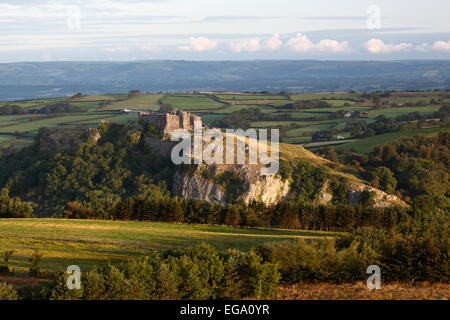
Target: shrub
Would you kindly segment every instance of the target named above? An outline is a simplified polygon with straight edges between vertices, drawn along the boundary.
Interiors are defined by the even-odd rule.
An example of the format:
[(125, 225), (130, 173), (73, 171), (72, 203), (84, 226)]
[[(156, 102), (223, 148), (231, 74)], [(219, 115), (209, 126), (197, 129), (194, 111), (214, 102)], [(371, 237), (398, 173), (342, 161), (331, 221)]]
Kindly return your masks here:
[(314, 245), (310, 244), (303, 240), (297, 242), (287, 243), (268, 243), (263, 246), (260, 251), (264, 259), (278, 264), (282, 275), (283, 280), (291, 282), (296, 282), (304, 280), (317, 278), (319, 266), (317, 251)]
[(51, 285), (49, 289), (42, 292), (44, 296), (47, 296), (51, 300), (73, 300), (81, 298), (83, 291), (83, 281), (82, 284), (82, 288), (79, 290), (70, 290), (67, 285), (67, 280), (70, 275), (65, 273), (59, 273)]
[(5, 263), (8, 263), (10, 257), (14, 254), (15, 250), (6, 250), (4, 254), (4, 259)]
[(43, 253), (36, 249), (33, 253), (30, 259), (31, 264), (29, 272), (31, 276), (38, 276), (41, 272), (41, 268)]
[(252, 297), (256, 297), (258, 299), (270, 298), (274, 298), (279, 286), (279, 283), (281, 276), (279, 272), (277, 264), (267, 262), (263, 263), (263, 259), (253, 251), (250, 251), (247, 256), (247, 260), (246, 265), (248, 280), (248, 287), (249, 289), (248, 296)]
[(16, 290), (14, 290), (11, 286), (4, 283), (0, 283), (0, 300), (18, 300), (19, 298), (19, 296)]
[(5, 265), (0, 265), (0, 275), (8, 275), (10, 274), (10, 270), (9, 266)]
[(221, 294), (222, 298), (229, 299), (240, 299), (244, 294), (244, 286), (245, 280), (242, 276), (242, 271), (246, 256), (244, 252), (234, 249), (229, 249), (226, 253), (223, 258), (224, 262), (224, 267), (226, 271), (222, 283), (222, 287)]

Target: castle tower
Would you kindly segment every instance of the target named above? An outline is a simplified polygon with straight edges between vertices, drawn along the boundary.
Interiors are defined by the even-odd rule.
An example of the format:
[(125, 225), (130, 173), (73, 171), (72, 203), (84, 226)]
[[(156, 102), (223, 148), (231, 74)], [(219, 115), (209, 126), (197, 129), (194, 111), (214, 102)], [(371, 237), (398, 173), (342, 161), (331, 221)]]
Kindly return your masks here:
[(175, 110), (165, 114), (161, 114), (139, 113), (139, 119), (146, 122), (156, 126), (161, 129), (164, 135), (169, 134), (177, 129), (194, 130), (194, 123), (198, 122), (202, 123), (201, 117), (190, 114), (181, 110)]

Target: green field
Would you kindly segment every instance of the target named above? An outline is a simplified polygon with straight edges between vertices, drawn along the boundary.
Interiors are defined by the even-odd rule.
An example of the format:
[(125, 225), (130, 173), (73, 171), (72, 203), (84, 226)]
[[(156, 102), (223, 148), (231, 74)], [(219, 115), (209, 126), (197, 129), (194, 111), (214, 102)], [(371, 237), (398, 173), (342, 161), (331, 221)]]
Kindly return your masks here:
[(424, 114), (434, 113), (440, 109), (440, 106), (424, 106), (422, 107), (408, 107), (394, 108), (390, 108), (378, 110), (373, 111), (369, 113), (369, 117), (371, 118), (375, 118), (379, 116), (380, 115), (384, 115), (388, 117), (396, 117), (400, 115), (405, 115), (410, 113), (417, 112)]
[(298, 112), (288, 113), (294, 118), (302, 119), (303, 118), (312, 118), (323, 117), (327, 117), (329, 114), (326, 112), (321, 111), (321, 109), (311, 109), (308, 111), (303, 112)]
[(37, 109), (48, 104), (50, 104), (66, 100), (66, 98), (49, 98), (47, 99), (26, 100), (18, 101), (4, 102), (0, 102), (0, 106), (9, 105), (15, 105), (20, 106), (27, 109)]
[[(372, 100), (361, 94), (337, 93), (314, 93), (286, 95), (246, 93), (201, 93), (177, 93), (157, 94), (143, 93), (130, 97), (126, 94), (110, 94), (76, 97), (43, 99), (7, 102), (0, 102), (0, 107), (7, 105), (17, 105), (27, 109), (39, 109), (60, 102), (68, 102), (73, 106), (86, 107), (88, 112), (63, 114), (56, 114), (54, 118), (45, 119), (45, 116), (37, 114), (11, 115), (0, 115), (0, 147), (6, 147), (13, 143), (20, 147), (31, 143), (33, 137), (41, 127), (70, 127), (82, 125), (94, 128), (103, 120), (121, 123), (137, 119), (137, 114), (119, 114), (123, 109), (140, 110), (158, 110), (163, 103), (172, 104), (173, 108), (182, 109), (200, 115), (205, 123), (211, 125), (215, 120), (221, 119), (234, 112), (252, 108), (257, 108), (268, 117), (274, 118), (266, 120), (255, 120), (250, 124), (254, 128), (278, 128), (295, 123), (303, 127), (290, 130), (283, 137), (285, 142), (300, 143), (310, 140), (312, 133), (323, 130), (334, 130), (333, 135), (343, 134), (346, 124), (355, 118), (350, 118), (331, 120), (327, 119), (331, 114), (341, 110), (354, 111), (368, 111), (370, 116), (364, 116), (361, 120), (371, 123), (380, 115), (394, 117), (414, 112), (430, 114), (440, 109), (441, 105), (389, 108), (371, 111), (374, 105)], [(444, 100), (448, 98), (446, 93), (418, 92), (394, 92), (390, 97), (382, 98), (383, 102), (389, 103), (395, 101), (401, 103), (425, 101), (429, 102), (432, 98)], [(299, 100), (308, 101), (314, 100), (327, 102), (332, 106), (327, 108), (313, 108), (301, 110), (292, 109), (289, 105)], [(384, 143), (384, 137), (380, 136), (360, 143), (367, 143), (366, 147), (358, 147), (358, 142), (351, 143), (362, 150), (367, 150), (377, 145)], [(338, 146), (342, 149), (347, 148), (350, 144)], [(351, 105), (344, 107), (345, 102)]]
[(220, 95), (215, 95), (218, 99), (223, 100), (289, 100), (289, 96), (275, 95), (256, 95), (236, 94), (222, 94)]
[(237, 111), (254, 108), (261, 110), (261, 112), (266, 113), (271, 113), (276, 112), (276, 109), (272, 107), (263, 105), (242, 105), (238, 104), (240, 105), (231, 105), (227, 107), (214, 111), (215, 113), (219, 113), (228, 114)]
[(290, 95), (291, 100), (313, 100), (328, 99), (326, 100), (333, 99), (340, 99), (344, 100), (354, 98), (359, 98), (359, 94), (338, 93), (308, 93), (304, 94), (298, 94)]
[(221, 108), (226, 106), (226, 104), (216, 101), (208, 96), (206, 95), (194, 95), (196, 94), (189, 95), (185, 94), (183, 95), (179, 94), (166, 96), (163, 100), (164, 103), (169, 103), (173, 105), (176, 109), (182, 109), (187, 111), (196, 110), (211, 110)]
[(370, 107), (356, 107), (350, 106), (352, 107), (342, 107), (324, 108), (306, 109), (305, 109), (302, 111), (309, 112), (316, 112), (333, 113), (341, 110), (352, 111), (366, 111), (370, 109)]
[(329, 129), (333, 126), (334, 126), (334, 123), (323, 123), (319, 124), (305, 127), (299, 128), (294, 129), (287, 132), (287, 135), (289, 138), (301, 136), (306, 134), (307, 133), (312, 133), (324, 130)]
[[(36, 121), (32, 121), (20, 123), (13, 125), (5, 127), (0, 128), (0, 133), (27, 133), (36, 134), (39, 128), (44, 127), (67, 126), (75, 126), (81, 124), (86, 121), (97, 120), (99, 124), (101, 120), (106, 118), (111, 117), (111, 114), (106, 114), (102, 113), (98, 114), (94, 113), (75, 113), (73, 114), (62, 114), (57, 117), (53, 118)], [(137, 115), (133, 117), (137, 119)]]
[(80, 102), (92, 102), (109, 101), (113, 101), (125, 99), (127, 98), (127, 94), (123, 94), (119, 95), (90, 95), (77, 98), (70, 99), (71, 101)]
[(16, 271), (25, 272), (29, 267), (28, 259), (35, 248), (44, 252), (43, 261), (43, 268), (52, 271), (61, 271), (73, 264), (78, 265), (84, 270), (109, 262), (117, 263), (132, 257), (145, 255), (152, 251), (157, 250), (177, 249), (202, 243), (207, 243), (221, 250), (231, 248), (237, 248), (246, 250), (258, 246), (267, 241), (293, 241), (299, 239), (320, 239), (339, 235), (335, 233), (309, 231), (271, 230), (235, 228), (216, 226), (171, 224), (167, 223), (100, 221), (82, 220), (46, 219), (0, 219), (0, 252), (7, 250), (16, 250), (9, 262)]
[(347, 100), (325, 100), (328, 104), (334, 107), (343, 107), (346, 103), (352, 105), (356, 104), (355, 103), (355, 102)]
[(293, 123), (304, 124), (304, 122), (298, 121), (259, 121), (257, 122), (252, 122), (251, 124), (252, 128), (259, 128), (278, 127), (289, 125)]
[(126, 109), (137, 110), (159, 110), (159, 101), (165, 96), (161, 94), (141, 94), (131, 98), (125, 98), (125, 100), (117, 101), (106, 105), (100, 110), (122, 110)]
[(225, 115), (219, 114), (211, 114), (207, 113), (209, 114), (202, 114), (201, 116), (203, 123), (209, 125), (213, 123), (217, 120), (221, 119), (225, 117)]
[(311, 137), (295, 137), (293, 138), (284, 138), (282, 142), (284, 143), (295, 144), (301, 144), (306, 143), (311, 141)]
[(336, 151), (349, 151), (354, 150), (359, 153), (368, 153), (372, 151), (375, 147), (384, 145), (393, 142), (397, 140), (403, 136), (410, 137), (420, 134), (427, 135), (432, 135), (437, 133), (441, 131), (446, 131), (450, 130), (450, 128), (426, 128), (424, 129), (406, 130), (402, 131), (394, 132), (378, 135), (363, 139), (357, 140), (353, 142), (334, 147)]

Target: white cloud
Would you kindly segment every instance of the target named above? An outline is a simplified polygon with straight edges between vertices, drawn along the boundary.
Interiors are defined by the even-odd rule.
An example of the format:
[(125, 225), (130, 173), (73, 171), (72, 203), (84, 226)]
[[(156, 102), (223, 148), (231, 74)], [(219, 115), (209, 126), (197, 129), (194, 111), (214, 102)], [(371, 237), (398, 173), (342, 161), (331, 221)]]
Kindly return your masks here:
[(283, 43), (280, 39), (280, 35), (275, 33), (272, 37), (264, 41), (258, 38), (254, 38), (246, 39), (239, 41), (235, 41), (230, 43), (230, 50), (236, 53), (245, 52), (257, 52), (263, 50), (270, 51), (272, 52), (280, 49)]
[(214, 50), (217, 46), (217, 42), (209, 40), (209, 39), (205, 37), (200, 37), (196, 38), (192, 36), (189, 40), (189, 44), (186, 46), (180, 46), (179, 49), (185, 51), (198, 51), (196, 52), (209, 51)]
[(336, 40), (329, 39), (325, 39), (315, 44), (305, 35), (299, 32), (294, 38), (289, 39), (287, 44), (290, 49), (297, 52), (308, 52), (312, 51), (321, 52), (331, 52), (335, 53), (350, 52), (351, 49), (347, 41), (340, 42)]
[(388, 53), (401, 51), (408, 50), (412, 48), (412, 44), (411, 43), (389, 44), (385, 44), (382, 40), (378, 39), (372, 39), (367, 42), (364, 45), (367, 51), (374, 54), (384, 53)]
[(445, 51), (450, 52), (450, 41), (444, 42), (446, 41), (436, 41), (433, 45), (433, 49), (436, 50), (441, 51)]
[(233, 42), (229, 45), (232, 51), (237, 53), (242, 52), (256, 52), (260, 50), (261, 48), (260, 38), (253, 38), (251, 39), (246, 39), (241, 41)]
[(339, 41), (328, 39), (324, 39), (326, 40), (321, 40), (318, 44), (314, 45), (314, 49), (321, 52), (337, 52), (335, 53), (342, 52), (347, 52), (351, 51), (349, 44), (347, 41), (341, 42), (337, 42)]
[(289, 39), (287, 44), (290, 49), (299, 52), (306, 52), (312, 50), (314, 46), (313, 42), (309, 40), (309, 38), (301, 33), (298, 33), (295, 38), (293, 38)]
[(278, 34), (274, 34), (273, 37), (265, 41), (264, 42), (263, 46), (266, 50), (271, 51), (275, 51), (279, 49), (282, 45), (283, 43), (280, 39), (280, 35)]

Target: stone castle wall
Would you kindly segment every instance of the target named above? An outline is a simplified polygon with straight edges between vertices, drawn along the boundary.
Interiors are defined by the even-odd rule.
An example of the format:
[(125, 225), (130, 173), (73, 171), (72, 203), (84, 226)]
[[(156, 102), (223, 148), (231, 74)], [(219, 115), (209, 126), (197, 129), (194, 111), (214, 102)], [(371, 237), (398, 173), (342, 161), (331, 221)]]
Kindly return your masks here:
[(158, 114), (142, 113), (139, 115), (140, 119), (156, 126), (162, 130), (164, 134), (169, 134), (177, 129), (194, 130), (194, 123), (197, 121), (202, 122), (201, 118), (181, 110), (176, 110), (169, 113), (163, 114)]

